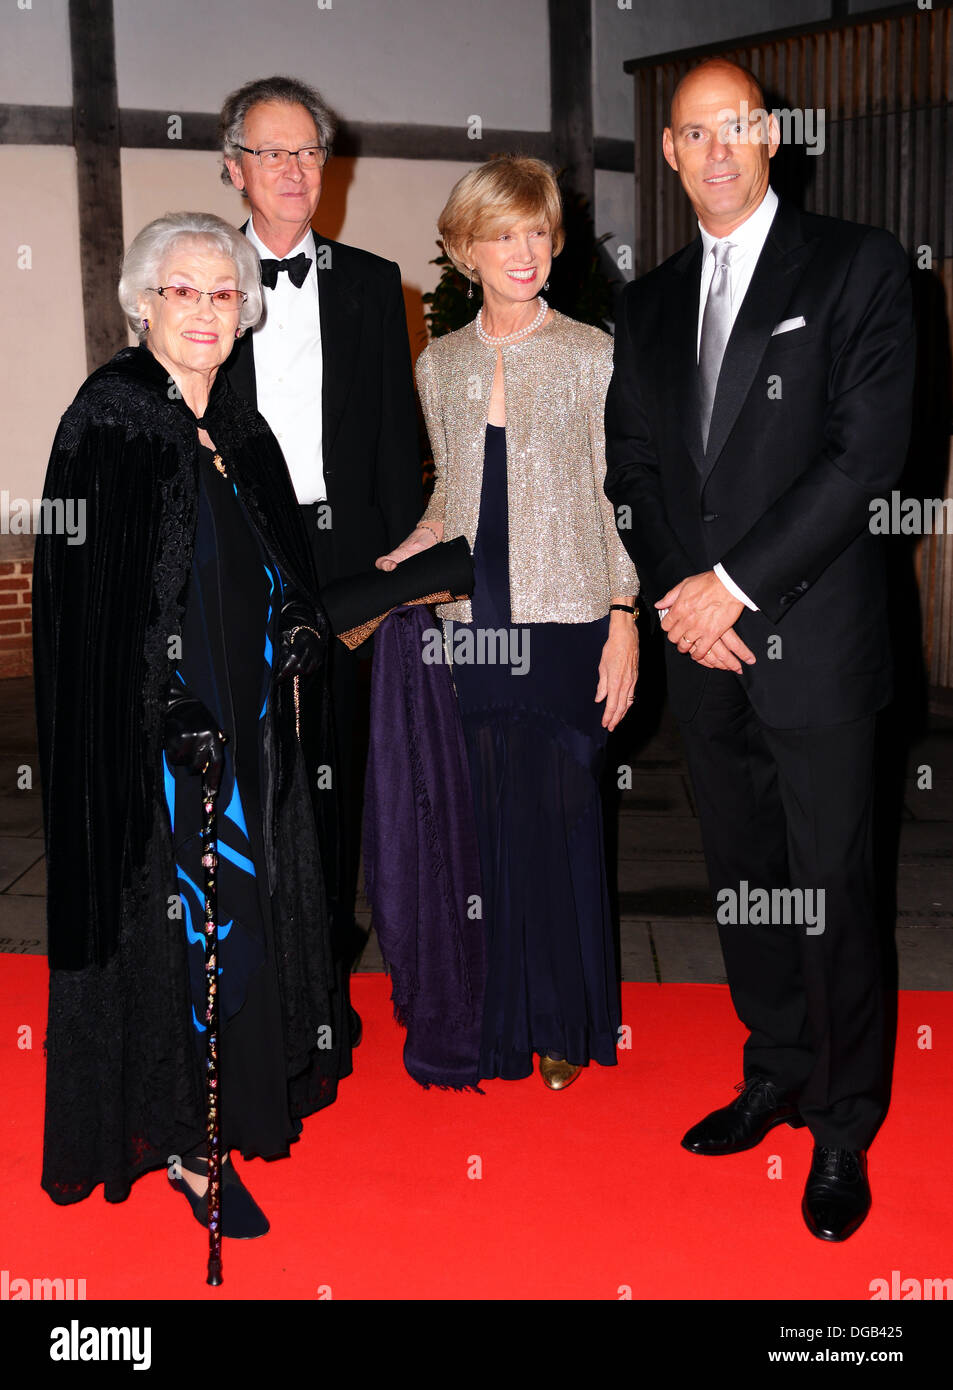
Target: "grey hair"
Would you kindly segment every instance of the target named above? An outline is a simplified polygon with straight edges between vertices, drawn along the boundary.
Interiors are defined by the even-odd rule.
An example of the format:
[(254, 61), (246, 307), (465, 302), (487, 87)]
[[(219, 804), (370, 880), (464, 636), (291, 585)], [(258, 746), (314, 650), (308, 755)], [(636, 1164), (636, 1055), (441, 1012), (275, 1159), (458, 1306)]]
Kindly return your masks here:
[(161, 268), (168, 256), (183, 242), (196, 242), (212, 247), (235, 263), (238, 285), (248, 296), (240, 312), (238, 328), (245, 329), (258, 324), (263, 312), (260, 265), (256, 251), (246, 237), (223, 219), (209, 213), (179, 212), (168, 214), (151, 222), (140, 231), (124, 254), (118, 290), (119, 301), (131, 330), (143, 338), (139, 301), (144, 291), (156, 287)]
[(316, 89), (295, 78), (276, 76), (249, 82), (230, 94), (224, 102), (219, 120), (219, 133), (224, 157), (221, 172), (222, 183), (231, 184), (231, 179), (224, 158), (240, 162), (242, 154), (241, 146), (245, 143), (244, 125), (248, 112), (253, 106), (267, 102), (275, 102), (305, 107), (314, 121), (320, 142), (330, 153), (336, 129), (336, 118)]

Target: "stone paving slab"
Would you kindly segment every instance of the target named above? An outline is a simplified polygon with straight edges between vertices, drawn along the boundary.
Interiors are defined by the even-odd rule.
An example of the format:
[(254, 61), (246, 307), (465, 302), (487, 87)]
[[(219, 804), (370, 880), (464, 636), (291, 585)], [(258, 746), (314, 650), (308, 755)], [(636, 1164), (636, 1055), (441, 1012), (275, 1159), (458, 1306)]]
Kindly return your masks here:
[(371, 916), (369, 912), (355, 912), (355, 918), (359, 927), (367, 934), (367, 942), (354, 969), (354, 973), (381, 972), (385, 970), (385, 965), (376, 934), (371, 925)]
[(953, 826), (945, 822), (926, 820), (911, 820), (904, 821), (901, 830), (899, 857), (901, 866), (919, 860), (944, 859), (953, 863)]
[(8, 890), (11, 894), (26, 896), (37, 896), (45, 899), (46, 893), (46, 873), (45, 856), (42, 852), (43, 846), (34, 839), (29, 839), (23, 843), (34, 847), (34, 853), (39, 852), (39, 856), (27, 870), (11, 884)]
[[(0, 835), (0, 894), (7, 890), (25, 875), (30, 868), (43, 858), (43, 846), (34, 839), (18, 836)], [(42, 885), (39, 891), (45, 894), (45, 873), (42, 878)]]
[(915, 861), (911, 863), (902, 864), (898, 880), (898, 908), (901, 921), (912, 915), (920, 915), (928, 919), (946, 917), (953, 926), (953, 863)]
[(915, 781), (908, 780), (905, 787), (904, 807), (916, 821), (938, 821), (953, 822), (953, 783), (947, 780), (939, 781), (935, 780), (931, 789), (918, 789)]
[(674, 771), (644, 772), (638, 763), (633, 767), (632, 788), (621, 792), (621, 807), (628, 811), (634, 811), (644, 815), (663, 816), (692, 816), (694, 812), (687, 778), (682, 772)]
[(47, 937), (46, 922), (46, 897), (26, 896), (6, 893), (0, 895), (0, 952), (20, 952), (45, 954)]
[(703, 852), (699, 823), (693, 815), (674, 815), (659, 817), (638, 813), (623, 805), (619, 817), (619, 859), (701, 859)]
[(42, 806), (39, 793), (35, 791), (14, 791), (0, 794), (0, 836), (13, 836), (26, 837), (42, 835), (43, 831), (42, 818)]
[(934, 926), (922, 924), (912, 924), (899, 928), (896, 935), (899, 969), (899, 988), (904, 989), (953, 991), (953, 926)]
[(700, 857), (692, 859), (654, 858), (626, 858), (620, 856), (618, 867), (619, 913), (652, 921), (657, 917), (712, 918), (712, 909), (706, 866)]
[(650, 925), (648, 921), (623, 917), (620, 921), (620, 971), (622, 980), (654, 983), (658, 983), (658, 974), (654, 957)]
[(714, 983), (723, 984), (727, 982), (717, 931), (713, 923), (703, 923), (690, 919), (653, 920), (650, 928), (662, 983)]

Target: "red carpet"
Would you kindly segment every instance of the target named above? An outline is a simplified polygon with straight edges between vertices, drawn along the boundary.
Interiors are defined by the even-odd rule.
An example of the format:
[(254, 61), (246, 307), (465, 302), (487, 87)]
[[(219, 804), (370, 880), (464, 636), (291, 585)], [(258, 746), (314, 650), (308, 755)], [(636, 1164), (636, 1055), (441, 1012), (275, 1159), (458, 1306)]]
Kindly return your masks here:
[[(225, 1285), (212, 1291), (204, 1283), (207, 1238), (161, 1171), (144, 1177), (125, 1204), (109, 1206), (98, 1191), (78, 1206), (58, 1209), (40, 1189), (46, 979), (44, 957), (0, 955), (0, 1074), (3, 1090), (0, 1267), (11, 1278), (85, 1278), (87, 1299), (143, 1298), (283, 1299), (516, 1298), (649, 1299), (869, 1299), (872, 1280), (949, 1277), (953, 1230), (948, 1178), (953, 1102), (949, 1041), (953, 1033), (953, 995), (926, 991), (902, 994), (892, 1110), (869, 1157), (875, 1206), (862, 1231), (842, 1246), (820, 1243), (808, 1235), (798, 1209), (810, 1155), (809, 1133), (782, 1127), (751, 1153), (720, 1159), (700, 1159), (679, 1149), (680, 1135), (708, 1109), (727, 1101), (740, 1074), (741, 1033), (724, 986), (624, 985), (623, 1004), (633, 1043), (616, 1068), (591, 1068), (567, 1093), (549, 1093), (538, 1079), (486, 1083), (484, 1096), (422, 1090), (403, 1072), (402, 1034), (391, 1018), (388, 979), (379, 975), (355, 977), (353, 999), (364, 1020), (364, 1041), (335, 1106), (309, 1119), (288, 1161), (246, 1164), (246, 1179), (272, 1221), (271, 1234), (256, 1242), (225, 1242)], [(916, 1046), (923, 1025), (932, 1028), (933, 1049)], [(32, 1049), (17, 1047), (25, 1024), (32, 1030)]]

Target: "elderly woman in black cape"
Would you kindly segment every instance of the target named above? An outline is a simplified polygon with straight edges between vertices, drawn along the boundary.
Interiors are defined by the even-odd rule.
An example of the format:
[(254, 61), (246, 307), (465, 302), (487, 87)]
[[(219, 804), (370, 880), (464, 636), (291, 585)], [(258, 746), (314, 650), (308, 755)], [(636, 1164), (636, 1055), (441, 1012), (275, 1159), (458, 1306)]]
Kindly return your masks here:
[[(201, 1223), (207, 1220), (204, 1136), (204, 1006), (199, 773), (207, 764), (219, 781), (218, 854), (221, 1143), (248, 1158), (284, 1156), (308, 1114), (334, 1101), (338, 1079), (350, 1071), (350, 1048), (329, 944), (326, 890), (320, 845), (329, 781), (303, 749), (318, 746), (324, 719), (323, 651), (330, 639), (296, 502), (280, 449), (262, 416), (232, 393), (220, 369), (238, 336), (261, 317), (258, 258), (245, 238), (215, 216), (182, 212), (159, 219), (140, 231), (125, 257), (118, 297), (139, 340), (91, 375), (62, 419), (53, 448), (44, 495), (84, 503), (86, 543), (51, 535), (37, 538), (34, 586), (36, 694), (47, 850), (50, 989), (43, 1187), (59, 1204), (79, 1201), (101, 1182), (107, 1201), (124, 1201), (139, 1174), (163, 1166)], [(247, 1238), (265, 1233), (268, 1222), (227, 1157), (223, 1167), (223, 1235)], [(291, 676), (301, 681), (299, 741)]]

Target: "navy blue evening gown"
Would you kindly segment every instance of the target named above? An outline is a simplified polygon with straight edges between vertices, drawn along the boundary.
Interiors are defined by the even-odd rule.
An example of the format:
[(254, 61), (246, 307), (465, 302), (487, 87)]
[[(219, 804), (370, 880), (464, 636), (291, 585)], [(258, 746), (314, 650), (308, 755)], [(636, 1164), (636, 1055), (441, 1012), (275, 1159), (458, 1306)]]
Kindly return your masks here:
[[(487, 952), (487, 979), (481, 1047), (480, 1077), (522, 1078), (532, 1073), (536, 1052), (578, 1064), (614, 1064), (621, 1020), (616, 962), (605, 870), (602, 811), (599, 789), (607, 732), (601, 725), (604, 703), (594, 703), (600, 656), (608, 634), (609, 616), (593, 622), (529, 624), (518, 629), (524, 646), (509, 645), (510, 664), (454, 664), (453, 671), (467, 747), (480, 851)], [(473, 629), (510, 630), (508, 526), (505, 428), (488, 424), (478, 529), (474, 549)], [(527, 670), (519, 674), (519, 654), (528, 650)], [(447, 639), (452, 653), (455, 624), (447, 623)]]

